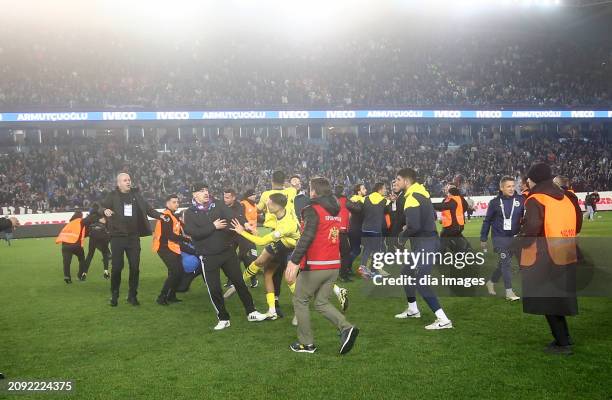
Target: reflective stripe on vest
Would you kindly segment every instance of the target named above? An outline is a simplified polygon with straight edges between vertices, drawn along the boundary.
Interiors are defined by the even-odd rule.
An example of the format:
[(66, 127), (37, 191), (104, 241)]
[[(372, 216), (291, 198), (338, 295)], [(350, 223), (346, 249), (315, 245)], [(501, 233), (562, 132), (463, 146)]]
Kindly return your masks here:
[(301, 269), (310, 270), (315, 270), (340, 269), (340, 242), (339, 238), (341, 222), (341, 218), (339, 215), (333, 216), (327, 212), (325, 208), (318, 204), (313, 204), (311, 207), (316, 213), (319, 219), (316, 234), (306, 253), (305, 257), (300, 265)]
[[(455, 212), (456, 221), (460, 226), (464, 226), (464, 213), (462, 201), (460, 196), (449, 196), (443, 201), (446, 203), (451, 202), (449, 201), (454, 200), (457, 205)], [(441, 212), (442, 220), (442, 226), (446, 228), (452, 226), (452, 219), (451, 210), (445, 210)]]
[[(162, 227), (163, 221), (158, 220), (154, 231), (152, 244), (152, 248), (153, 252), (157, 252), (160, 247), (160, 242), (162, 231)], [(174, 215), (170, 210), (165, 210), (162, 214), (170, 217), (173, 229), (173, 233), (176, 235), (180, 235), (182, 230), (180, 222)], [(167, 240), (167, 245), (168, 249), (176, 254), (181, 254), (180, 245), (173, 241)]]
[[(546, 239), (547, 249), (548, 254), (553, 263), (558, 266), (563, 266), (577, 262), (576, 237), (576, 213), (574, 205), (568, 197), (564, 195), (563, 200), (559, 200), (547, 195), (538, 193), (529, 195), (528, 201), (536, 201), (544, 207), (544, 235)], [(521, 267), (530, 267), (536, 263), (537, 255), (537, 238), (529, 247), (522, 249), (520, 263)]]
[(74, 244), (80, 241), (81, 248), (84, 244), (85, 232), (85, 227), (82, 226), (82, 218), (78, 218), (65, 225), (64, 227), (56, 238), (55, 243), (60, 244), (58, 243)]

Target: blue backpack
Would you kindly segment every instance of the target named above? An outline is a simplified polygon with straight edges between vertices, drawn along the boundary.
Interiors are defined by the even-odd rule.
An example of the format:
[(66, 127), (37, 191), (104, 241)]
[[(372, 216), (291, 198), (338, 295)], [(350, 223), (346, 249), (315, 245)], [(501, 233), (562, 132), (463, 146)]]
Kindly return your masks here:
[[(195, 250), (191, 244), (186, 244), (181, 248), (181, 252), (182, 262), (183, 268), (186, 273), (193, 273), (201, 266), (199, 258), (196, 255), (192, 254)], [(187, 249), (183, 247), (188, 247)]]

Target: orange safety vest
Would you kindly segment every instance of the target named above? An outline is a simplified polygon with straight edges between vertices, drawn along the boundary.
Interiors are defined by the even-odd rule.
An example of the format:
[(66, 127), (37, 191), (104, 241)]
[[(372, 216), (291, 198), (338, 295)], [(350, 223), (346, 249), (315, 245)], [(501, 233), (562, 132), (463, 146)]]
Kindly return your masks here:
[[(456, 202), (457, 206), (455, 210), (455, 214), (457, 222), (460, 226), (464, 226), (464, 213), (462, 201), (460, 196), (449, 196), (443, 201), (446, 203), (452, 200)], [(452, 219), (451, 210), (443, 210), (441, 213), (442, 221), (442, 225), (444, 228), (452, 226)]]
[[(544, 207), (544, 234), (547, 244), (547, 249), (549, 256), (554, 264), (558, 266), (563, 266), (577, 262), (576, 235), (576, 214), (574, 206), (570, 199), (565, 195), (561, 201), (547, 195), (538, 193), (529, 196), (528, 201), (536, 201)], [(521, 250), (520, 266), (529, 267), (535, 264), (537, 253), (537, 240), (528, 247)]]
[[(163, 221), (158, 220), (154, 231), (153, 237), (152, 248), (153, 252), (157, 252), (160, 247), (160, 241), (162, 230), (162, 225)], [(180, 235), (182, 231), (181, 223), (174, 215), (171, 211), (166, 209), (162, 214), (170, 217), (173, 229), (174, 234)], [(167, 245), (169, 250), (177, 254), (181, 254), (180, 246), (178, 243), (168, 240)]]
[(245, 217), (247, 221), (250, 225), (256, 229), (257, 225), (257, 217), (258, 213), (256, 205), (252, 204), (247, 200), (242, 200), (241, 203), (244, 207)]
[(82, 218), (78, 218), (69, 222), (60, 232), (55, 241), (56, 244), (64, 243), (69, 244), (74, 244), (80, 241), (81, 248), (83, 246), (85, 237), (85, 228), (82, 224)]

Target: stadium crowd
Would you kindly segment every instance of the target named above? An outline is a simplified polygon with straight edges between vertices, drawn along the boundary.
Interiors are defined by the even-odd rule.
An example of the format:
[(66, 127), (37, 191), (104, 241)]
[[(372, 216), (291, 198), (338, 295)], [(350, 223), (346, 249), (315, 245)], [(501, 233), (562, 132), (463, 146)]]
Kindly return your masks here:
[(406, 40), (404, 35), (379, 34), (362, 37), (353, 34), (333, 41), (319, 41), (306, 45), (289, 37), (242, 37), (219, 46), (215, 36), (181, 42), (171, 38), (156, 38), (151, 45), (150, 38), (99, 37), (92, 33), (78, 35), (49, 32), (42, 41), (25, 37), (0, 42), (0, 109), (20, 111), (29, 108), (157, 108), (171, 107), (238, 108), (286, 107), (313, 108), (436, 106), (545, 106), (550, 107), (609, 106), (612, 100), (610, 84), (612, 45), (606, 41), (587, 42), (567, 35), (546, 35), (534, 41), (531, 35), (524, 36), (501, 32), (484, 36), (479, 33), (408, 35), (414, 40)]
[(34, 212), (71, 210), (77, 207), (86, 208), (114, 187), (114, 177), (118, 171), (130, 172), (137, 187), (142, 187), (144, 198), (157, 207), (161, 206), (164, 193), (180, 193), (182, 202), (189, 201), (188, 183), (196, 180), (210, 183), (213, 195), (220, 196), (225, 187), (234, 187), (239, 193), (251, 188), (259, 192), (267, 188), (273, 169), (281, 169), (300, 175), (306, 183), (309, 177), (320, 175), (329, 177), (334, 185), (341, 184), (347, 186), (360, 182), (371, 185), (379, 181), (390, 183), (396, 165), (414, 165), (426, 178), (425, 183), (433, 195), (442, 196), (445, 183), (451, 182), (460, 183), (462, 192), (468, 195), (497, 194), (499, 176), (509, 174), (518, 177), (525, 174), (530, 164), (539, 160), (549, 163), (557, 173), (569, 176), (576, 191), (606, 190), (612, 188), (612, 174), (609, 145), (595, 139), (575, 138), (561, 138), (554, 135), (534, 135), (519, 141), (508, 135), (468, 142), (457, 134), (427, 134), (381, 135), (383, 139), (334, 134), (324, 141), (308, 141), (304, 139), (248, 137), (233, 139), (220, 136), (213, 139), (175, 142), (164, 150), (159, 142), (148, 141), (139, 145), (108, 141), (101, 143), (84, 137), (76, 143), (53, 146), (28, 146), (25, 151), (0, 155), (0, 207), (26, 207)]

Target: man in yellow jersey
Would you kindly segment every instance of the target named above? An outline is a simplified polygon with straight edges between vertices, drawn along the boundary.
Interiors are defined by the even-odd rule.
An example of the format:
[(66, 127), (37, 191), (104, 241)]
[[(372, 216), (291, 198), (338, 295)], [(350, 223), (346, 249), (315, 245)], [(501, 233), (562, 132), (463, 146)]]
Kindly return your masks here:
[(270, 195), (276, 193), (281, 193), (287, 197), (287, 202), (286, 211), (297, 217), (295, 213), (294, 201), (298, 191), (293, 187), (285, 187), (286, 174), (282, 171), (275, 171), (272, 175), (272, 189), (263, 192), (257, 205), (257, 210), (262, 213), (264, 213), (264, 221), (263, 226), (269, 228), (274, 229), (275, 226), (274, 221), (276, 217), (273, 213), (268, 210), (267, 206)]
[[(232, 222), (232, 228), (229, 228), (248, 240), (258, 245), (265, 247), (261, 255), (248, 268), (244, 275), (245, 279), (250, 276), (249, 271), (255, 269), (252, 267), (264, 268), (264, 279), (266, 291), (266, 298), (269, 308), (267, 315), (269, 320), (274, 320), (278, 318), (276, 307), (275, 288), (273, 278), (277, 269), (285, 266), (288, 257), (295, 247), (295, 245), (300, 236), (299, 224), (295, 216), (286, 209), (287, 203), (287, 197), (280, 193), (272, 193), (267, 200), (267, 208), (275, 217), (275, 227), (273, 231), (263, 236), (257, 236), (250, 233), (245, 230), (243, 225), (235, 218)], [(294, 292), (294, 285), (290, 285), (290, 290)], [(226, 296), (232, 294), (229, 289), (226, 293)]]

